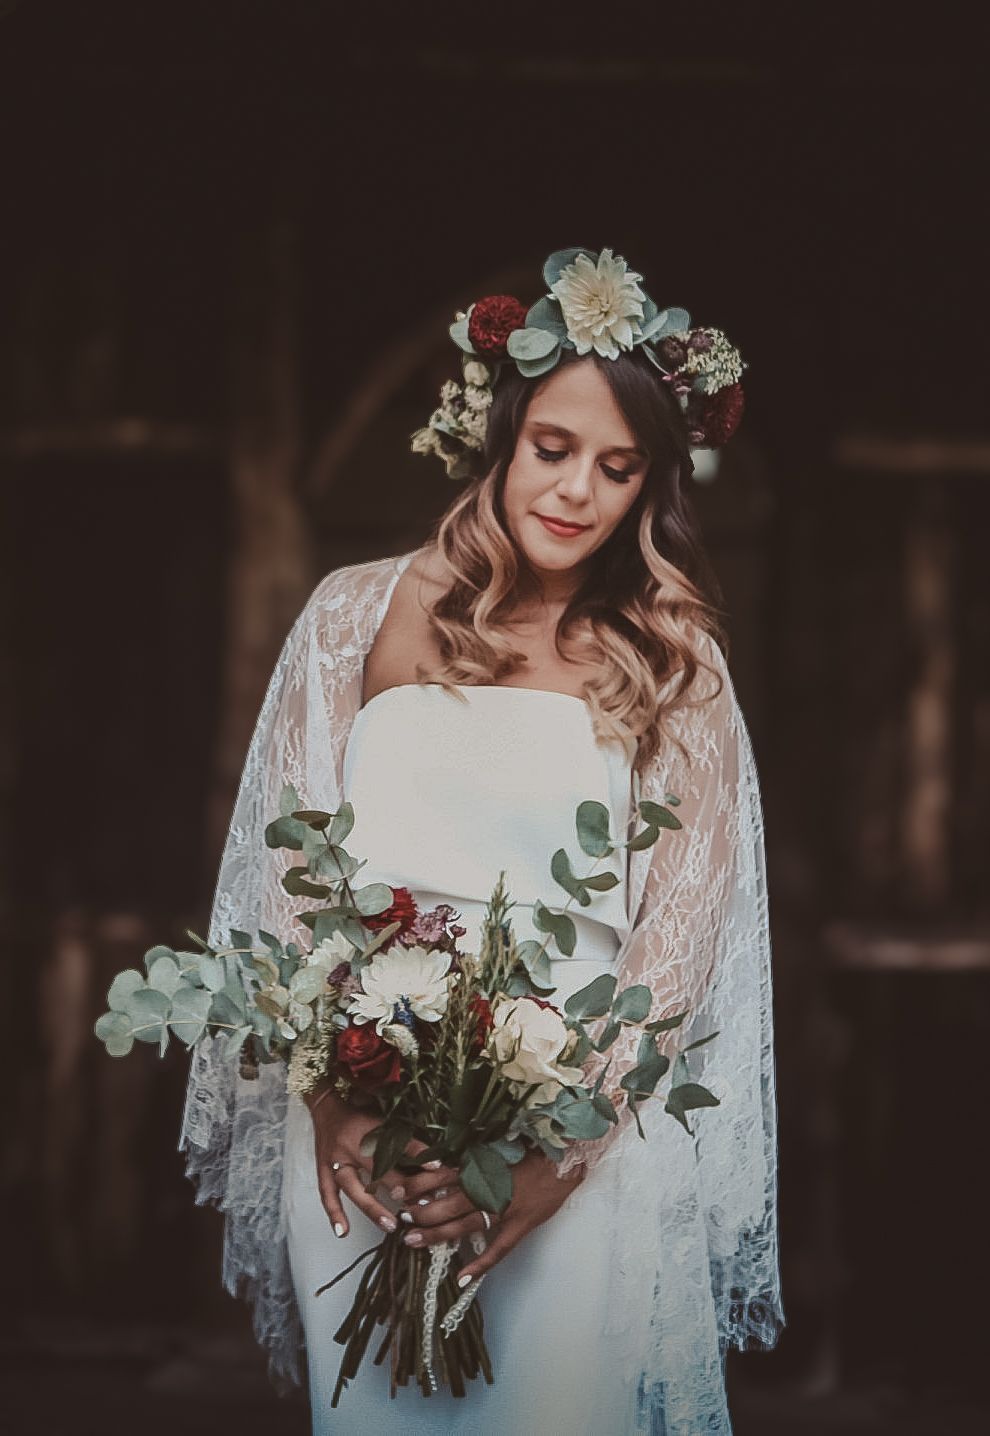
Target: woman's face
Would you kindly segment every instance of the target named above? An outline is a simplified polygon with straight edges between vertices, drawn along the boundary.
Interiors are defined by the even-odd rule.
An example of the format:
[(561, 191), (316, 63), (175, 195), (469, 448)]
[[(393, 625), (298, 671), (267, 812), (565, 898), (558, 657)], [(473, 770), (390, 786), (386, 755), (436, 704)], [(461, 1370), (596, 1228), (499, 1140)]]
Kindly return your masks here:
[[(554, 575), (578, 566), (605, 542), (634, 503), (644, 483), (648, 462), (596, 363), (590, 358), (560, 366), (538, 387), (529, 404), (505, 481), (504, 505), (509, 531), (536, 574)], [(542, 520), (563, 520), (572, 527), (554, 529)]]

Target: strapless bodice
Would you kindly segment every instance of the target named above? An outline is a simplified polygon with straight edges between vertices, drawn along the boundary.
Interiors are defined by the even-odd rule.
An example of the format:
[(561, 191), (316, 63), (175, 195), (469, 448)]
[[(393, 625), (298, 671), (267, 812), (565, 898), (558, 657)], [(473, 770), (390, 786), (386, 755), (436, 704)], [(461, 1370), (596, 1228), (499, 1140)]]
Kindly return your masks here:
[(460, 698), (437, 684), (412, 683), (382, 690), (356, 714), (344, 754), (343, 795), (354, 805), (355, 823), (346, 845), (355, 858), (368, 860), (357, 876), (361, 884), (377, 881), (408, 888), (423, 907), (452, 902), (467, 930), (460, 945), (477, 952), (484, 908), (501, 870), (514, 903), (510, 916), (517, 940), (546, 937), (532, 923), (532, 906), (538, 900), (559, 911), (569, 898), (550, 873), (550, 859), (558, 848), (566, 849), (576, 875), (613, 871), (619, 882), (606, 893), (595, 892), (588, 908), (571, 901), (568, 911), (578, 928), (574, 957), (564, 958), (552, 939), (548, 945), (559, 1001), (610, 962), (628, 929), (626, 852), (622, 848), (603, 861), (587, 856), (577, 841), (575, 814), (581, 800), (596, 799), (610, 811), (612, 838), (625, 839), (630, 811), (634, 738), (598, 741), (587, 704), (575, 695), (513, 686), (459, 685)]

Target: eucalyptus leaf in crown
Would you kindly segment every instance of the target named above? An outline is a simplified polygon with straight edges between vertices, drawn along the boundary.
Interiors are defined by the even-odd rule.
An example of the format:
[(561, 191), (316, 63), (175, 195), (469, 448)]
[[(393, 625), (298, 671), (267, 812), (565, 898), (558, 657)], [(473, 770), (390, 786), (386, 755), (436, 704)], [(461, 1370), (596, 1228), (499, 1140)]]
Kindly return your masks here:
[(737, 429), (745, 407), (741, 377), (748, 366), (720, 328), (692, 327), (688, 311), (674, 307), (660, 308), (641, 286), (642, 277), (608, 247), (599, 252), (580, 247), (557, 250), (544, 262), (543, 279), (548, 292), (528, 308), (512, 295), (485, 296), (458, 313), (448, 332), (462, 353), (463, 385), (448, 380), (441, 389), (441, 402), (426, 426), (412, 434), (412, 451), (440, 456), (451, 479), (476, 477), (495, 385), (504, 362), (512, 361), (522, 376), (535, 379), (553, 370), (565, 349), (612, 359), (640, 347), (675, 396), (687, 426), (689, 441), (695, 448), (715, 448), (724, 444)]

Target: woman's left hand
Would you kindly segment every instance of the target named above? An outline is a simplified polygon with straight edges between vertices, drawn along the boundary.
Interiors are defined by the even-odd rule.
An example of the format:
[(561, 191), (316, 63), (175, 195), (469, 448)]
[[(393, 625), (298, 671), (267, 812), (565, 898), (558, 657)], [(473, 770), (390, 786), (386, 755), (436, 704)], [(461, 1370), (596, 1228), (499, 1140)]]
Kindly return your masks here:
[[(553, 1163), (540, 1152), (530, 1150), (512, 1169), (514, 1195), (501, 1215), (492, 1214), (487, 1249), (464, 1265), (460, 1273), (461, 1284), (466, 1285), (465, 1277), (473, 1279), (488, 1271), (524, 1237), (554, 1214), (584, 1179), (585, 1169), (581, 1164), (564, 1178), (557, 1177)], [(414, 1223), (403, 1238), (413, 1248), (430, 1246), (443, 1242), (456, 1242), (464, 1237), (487, 1229), (481, 1213), (460, 1186), (447, 1186), (446, 1195), (428, 1199), (426, 1205), (409, 1204), (404, 1210)]]

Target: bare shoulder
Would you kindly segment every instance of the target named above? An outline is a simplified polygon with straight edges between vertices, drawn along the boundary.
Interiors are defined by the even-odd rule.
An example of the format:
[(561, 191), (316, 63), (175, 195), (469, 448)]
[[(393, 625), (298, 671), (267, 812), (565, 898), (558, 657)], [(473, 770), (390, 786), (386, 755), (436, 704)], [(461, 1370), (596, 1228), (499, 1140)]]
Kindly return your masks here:
[(441, 657), (429, 624), (428, 609), (449, 584), (448, 569), (442, 557), (429, 547), (416, 552), (396, 583), (385, 618), (376, 636), (365, 665), (364, 702), (387, 688), (417, 681), (416, 672), (418, 664), (434, 667)]

